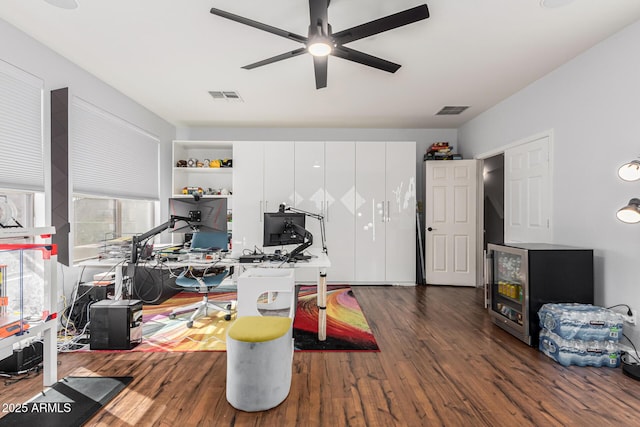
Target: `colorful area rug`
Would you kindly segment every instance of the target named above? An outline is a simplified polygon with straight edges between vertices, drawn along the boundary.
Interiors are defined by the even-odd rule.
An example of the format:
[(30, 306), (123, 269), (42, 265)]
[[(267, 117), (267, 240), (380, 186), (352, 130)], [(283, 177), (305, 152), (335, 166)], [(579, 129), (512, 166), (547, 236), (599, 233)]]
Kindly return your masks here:
[(308, 351), (379, 351), (379, 347), (357, 300), (349, 286), (343, 286), (329, 285), (327, 292), (327, 336), (325, 341), (318, 341), (318, 319), (317, 292), (315, 286), (302, 286), (298, 288), (297, 309), (294, 324), (294, 335), (296, 349)]
[[(329, 285), (327, 295), (327, 340), (320, 343), (317, 338), (318, 316), (316, 286), (298, 286), (298, 301), (294, 327), (296, 350), (305, 351), (378, 351), (378, 346), (359, 304), (349, 286), (335, 286)], [(143, 341), (130, 351), (154, 352), (219, 351), (226, 351), (225, 339), (227, 330), (234, 320), (228, 321), (224, 320), (224, 313), (213, 313), (210, 317), (197, 319), (190, 329), (186, 325), (191, 313), (180, 314), (172, 320), (169, 316), (173, 309), (200, 301), (203, 297), (199, 294), (182, 292), (172, 297), (159, 305), (145, 305), (143, 309)], [(236, 299), (236, 292), (219, 292), (208, 295), (210, 300), (225, 301), (232, 301)]]

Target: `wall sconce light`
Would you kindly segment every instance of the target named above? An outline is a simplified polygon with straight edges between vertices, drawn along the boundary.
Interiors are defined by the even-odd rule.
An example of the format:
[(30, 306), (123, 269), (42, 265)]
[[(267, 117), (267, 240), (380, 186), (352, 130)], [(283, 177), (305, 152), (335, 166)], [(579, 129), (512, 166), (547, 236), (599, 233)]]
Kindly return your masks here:
[(640, 179), (640, 161), (636, 160), (633, 160), (621, 166), (618, 171), (618, 176), (625, 181), (635, 181)]
[(640, 222), (640, 199), (636, 198), (632, 198), (629, 202), (628, 205), (618, 210), (616, 214), (617, 218), (621, 221), (627, 223), (636, 223)]

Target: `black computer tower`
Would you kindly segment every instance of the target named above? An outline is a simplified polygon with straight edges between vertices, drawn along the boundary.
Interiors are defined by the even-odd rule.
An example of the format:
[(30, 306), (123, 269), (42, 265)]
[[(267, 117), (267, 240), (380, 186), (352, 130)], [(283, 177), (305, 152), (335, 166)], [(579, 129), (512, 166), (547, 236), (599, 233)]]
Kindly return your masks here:
[(124, 350), (128, 350), (134, 347), (142, 341), (142, 302), (139, 300), (102, 300), (91, 305), (89, 330), (90, 330), (90, 349)]

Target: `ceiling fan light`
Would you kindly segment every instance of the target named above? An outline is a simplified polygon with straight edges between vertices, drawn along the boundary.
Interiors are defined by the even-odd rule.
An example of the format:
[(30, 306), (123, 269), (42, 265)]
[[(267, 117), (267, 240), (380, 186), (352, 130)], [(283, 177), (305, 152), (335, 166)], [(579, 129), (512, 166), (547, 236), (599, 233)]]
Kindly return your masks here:
[(332, 46), (325, 41), (315, 41), (308, 45), (307, 49), (310, 54), (314, 56), (326, 56), (330, 54), (332, 50)]

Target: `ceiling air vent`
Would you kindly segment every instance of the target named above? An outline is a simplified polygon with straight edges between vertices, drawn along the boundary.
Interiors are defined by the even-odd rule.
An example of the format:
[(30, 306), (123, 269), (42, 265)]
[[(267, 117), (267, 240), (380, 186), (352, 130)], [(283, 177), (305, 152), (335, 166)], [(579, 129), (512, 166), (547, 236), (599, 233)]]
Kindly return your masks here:
[(234, 91), (209, 91), (209, 93), (215, 101), (229, 101), (242, 102), (242, 99), (238, 93)]
[(436, 115), (456, 115), (460, 114), (468, 108), (470, 107), (468, 106), (446, 106), (436, 113)]

